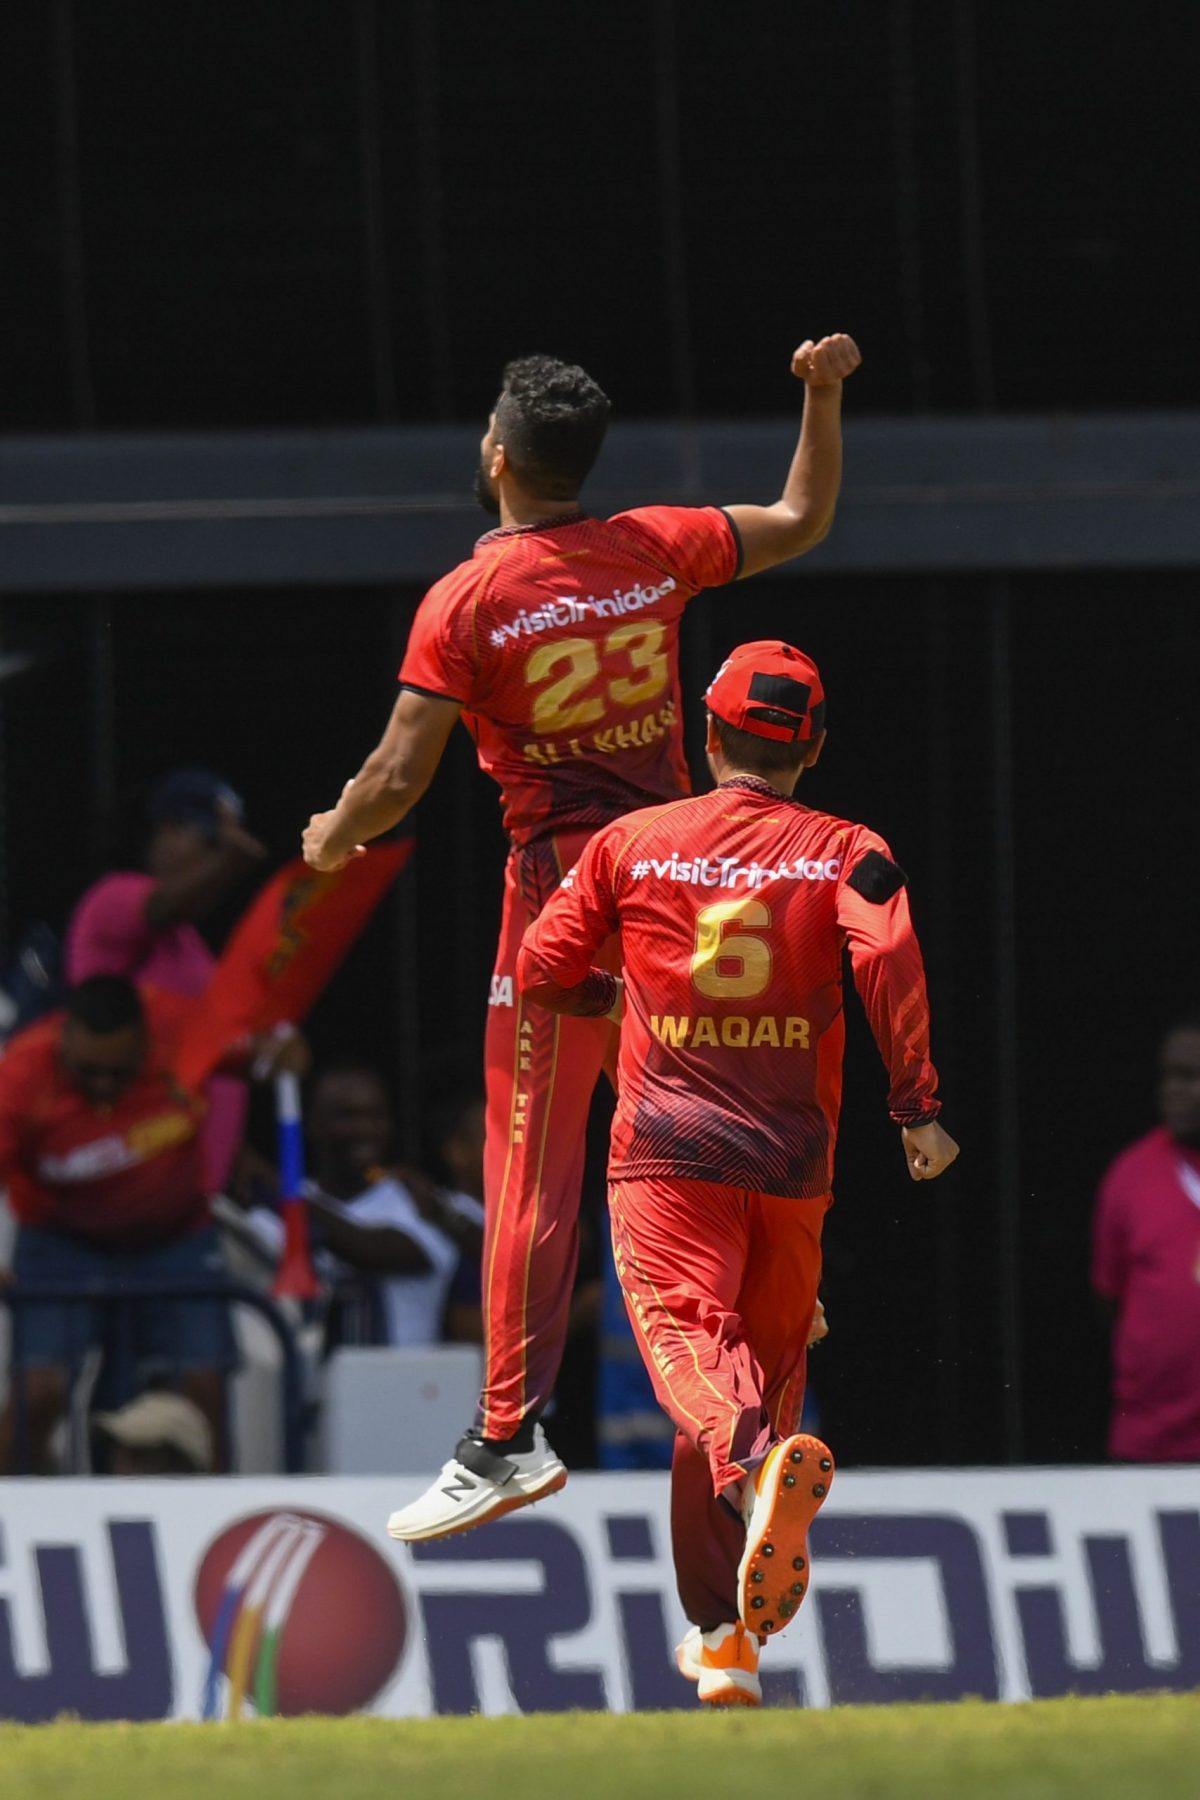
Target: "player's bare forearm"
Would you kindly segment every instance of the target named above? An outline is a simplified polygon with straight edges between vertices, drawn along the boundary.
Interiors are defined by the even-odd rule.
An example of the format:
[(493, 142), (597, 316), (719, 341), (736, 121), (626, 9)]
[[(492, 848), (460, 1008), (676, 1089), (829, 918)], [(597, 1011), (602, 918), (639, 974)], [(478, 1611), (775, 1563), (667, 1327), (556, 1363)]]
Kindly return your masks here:
[(303, 835), (303, 854), (311, 867), (328, 872), (340, 868), (354, 856), (364, 854), (364, 844), (397, 826), (426, 791), (460, 709), (456, 702), (405, 690), (398, 699), (383, 739), (355, 777), (346, 784), (337, 805), (329, 811), (313, 815)]
[(842, 479), (841, 383), (807, 391), (801, 430), (781, 496), (774, 504), (761, 508), (729, 508), (730, 513), (739, 529), (743, 548), (743, 577), (808, 552), (826, 536), (833, 522)]
[(424, 793), (426, 784), (409, 778), (403, 769), (391, 768), (380, 760), (369, 759), (345, 790), (335, 810), (334, 847), (347, 850), (355, 844), (372, 840), (399, 825)]
[(357, 777), (348, 782), (336, 807), (328, 812), (314, 814), (302, 836), (303, 854), (310, 866), (324, 872), (335, 871), (357, 856), (365, 855), (365, 844), (400, 823), (420, 796), (419, 792), (408, 793), (382, 771), (372, 770), (368, 762)]
[(742, 576), (751, 575), (807, 552), (824, 538), (832, 525), (842, 479), (841, 399), (843, 381), (862, 361), (855, 343), (843, 334), (836, 334), (815, 345), (809, 342), (799, 347), (792, 357), (793, 373), (805, 382), (805, 405), (796, 449), (779, 500), (768, 506), (731, 506), (726, 509), (738, 530), (742, 547)]
[(843, 461), (841, 423), (842, 387), (841, 383), (807, 389), (801, 431), (785, 485), (778, 506), (787, 519), (800, 553), (822, 540), (832, 524), (841, 487)]

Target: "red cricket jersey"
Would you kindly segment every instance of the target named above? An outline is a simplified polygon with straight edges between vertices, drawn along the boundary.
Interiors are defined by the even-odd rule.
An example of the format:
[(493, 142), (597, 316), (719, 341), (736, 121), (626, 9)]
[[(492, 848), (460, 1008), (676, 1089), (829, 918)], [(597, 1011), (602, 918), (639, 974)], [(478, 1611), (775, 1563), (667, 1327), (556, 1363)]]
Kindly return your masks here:
[(598, 833), (525, 936), (517, 967), (520, 987), (530, 998), (564, 1011), (598, 1011), (603, 1005), (603, 975), (593, 967), (598, 946), (619, 929), (627, 988), (610, 1167), (613, 1179), (668, 1177), (708, 1180), (783, 1196), (814, 1197), (829, 1191), (841, 1090), (843, 1041), (842, 951), (849, 946), (855, 982), (891, 1079), (890, 1114), (898, 1124), (926, 1122), (937, 1114), (924, 973), (901, 875), (882, 839), (864, 827), (814, 811), (752, 778), (737, 778), (708, 794), (631, 814)]
[(116, 1248), (144, 1248), (185, 1235), (207, 1221), (199, 1130), (205, 1103), (179, 1087), (171, 1071), (175, 1046), (194, 1002), (159, 990), (140, 991), (150, 1040), (147, 1065), (111, 1107), (96, 1106), (68, 1082), (60, 1062), (61, 1012), (50, 1014), (13, 1039), (0, 1061), (0, 1181), (7, 1183), (11, 1208), (18, 1221)]
[(480, 538), (473, 556), (429, 589), (416, 613), (399, 678), (403, 686), (460, 702), (483, 766), (501, 785), (505, 828), (518, 846), (555, 833), (602, 824), (648, 802), (687, 793), (690, 785), (683, 749), (678, 668), (678, 631), (684, 606), (700, 589), (731, 582), (740, 567), (740, 547), (734, 525), (721, 509), (654, 506), (600, 519), (578, 514), (539, 526), (499, 529)]

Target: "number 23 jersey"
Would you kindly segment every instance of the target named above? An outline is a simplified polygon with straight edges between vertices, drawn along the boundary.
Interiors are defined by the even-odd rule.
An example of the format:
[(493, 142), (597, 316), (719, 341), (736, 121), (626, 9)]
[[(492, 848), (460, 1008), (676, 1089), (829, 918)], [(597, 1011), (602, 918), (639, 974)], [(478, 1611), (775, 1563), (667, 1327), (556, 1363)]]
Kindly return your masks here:
[(560, 832), (598, 826), (648, 803), (687, 794), (690, 784), (683, 750), (677, 636), (684, 606), (698, 591), (732, 581), (740, 570), (740, 544), (733, 523), (721, 509), (653, 506), (602, 519), (576, 514), (536, 526), (498, 529), (479, 539), (473, 555), (430, 588), (417, 610), (398, 679), (404, 687), (461, 704), (483, 768), (501, 784), (505, 828), (517, 846)]

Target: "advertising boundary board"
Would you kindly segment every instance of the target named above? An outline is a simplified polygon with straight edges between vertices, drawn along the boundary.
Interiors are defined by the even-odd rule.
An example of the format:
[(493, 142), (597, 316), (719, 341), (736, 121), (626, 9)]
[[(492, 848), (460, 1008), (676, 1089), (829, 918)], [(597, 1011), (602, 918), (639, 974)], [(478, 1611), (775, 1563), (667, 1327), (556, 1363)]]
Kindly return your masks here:
[[(365, 1710), (388, 1716), (694, 1707), (694, 1690), (675, 1673), (673, 1647), (683, 1630), (670, 1565), (665, 1475), (575, 1475), (563, 1494), (496, 1524), (434, 1545), (402, 1547), (385, 1539), (383, 1520), (422, 1488), (420, 1479), (331, 1477), (165, 1481), (9, 1481), (0, 1486), (0, 1718), (34, 1722), (69, 1712), (86, 1719), (208, 1718)], [(845, 1472), (813, 1527), (813, 1592), (790, 1629), (763, 1652), (767, 1704), (803, 1706), (968, 1697), (1014, 1700), (1063, 1694), (1200, 1688), (1200, 1468)]]

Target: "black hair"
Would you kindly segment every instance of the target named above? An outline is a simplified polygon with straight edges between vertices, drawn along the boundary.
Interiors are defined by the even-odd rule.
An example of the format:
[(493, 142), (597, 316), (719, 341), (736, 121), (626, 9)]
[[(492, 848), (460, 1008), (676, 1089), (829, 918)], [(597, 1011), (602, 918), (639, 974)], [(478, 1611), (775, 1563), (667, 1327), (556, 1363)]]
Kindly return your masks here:
[(510, 362), (504, 370), (500, 397), (496, 407), (496, 435), (518, 480), (533, 492), (544, 499), (565, 500), (574, 499), (597, 458), (607, 426), (611, 403), (596, 382), (581, 368), (544, 355), (532, 355)]
[(1196, 1008), (1176, 1018), (1173, 1023), (1169, 1024), (1163, 1034), (1163, 1039), (1183, 1031), (1200, 1034), (1200, 1008)]
[[(711, 714), (723, 757), (736, 769), (755, 774), (795, 773), (802, 768), (812, 740), (803, 741), (794, 738), (786, 741), (766, 737), (734, 727)], [(768, 723), (794, 729), (797, 721), (793, 714), (766, 707), (755, 709), (755, 717)]]
[(70, 1019), (97, 1035), (110, 1035), (143, 1022), (143, 1010), (136, 986), (127, 976), (113, 974), (103, 974), (88, 978), (69, 990), (65, 1000), (66, 1013)]

